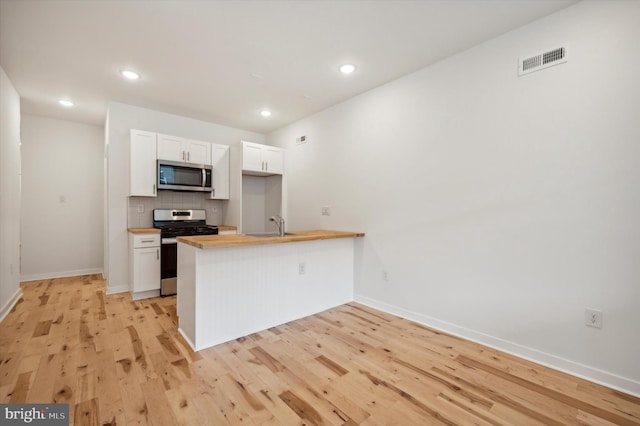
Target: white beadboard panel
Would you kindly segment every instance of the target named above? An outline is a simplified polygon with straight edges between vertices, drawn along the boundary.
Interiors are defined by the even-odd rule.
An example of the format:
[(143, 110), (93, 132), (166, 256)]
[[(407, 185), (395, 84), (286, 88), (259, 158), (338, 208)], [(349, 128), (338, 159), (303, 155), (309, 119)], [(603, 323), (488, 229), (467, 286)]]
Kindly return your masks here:
[[(200, 250), (180, 243), (178, 257), (178, 305), (179, 327), (193, 344), (195, 350), (199, 350), (332, 308), (353, 301), (354, 256), (354, 239), (335, 239), (294, 243)], [(305, 263), (305, 274), (299, 274), (299, 263)]]
[(193, 348), (195, 348), (195, 320), (196, 308), (195, 303), (196, 299), (195, 284), (195, 274), (196, 256), (199, 249), (185, 244), (178, 243), (177, 282), (177, 313), (179, 324), (179, 329)]

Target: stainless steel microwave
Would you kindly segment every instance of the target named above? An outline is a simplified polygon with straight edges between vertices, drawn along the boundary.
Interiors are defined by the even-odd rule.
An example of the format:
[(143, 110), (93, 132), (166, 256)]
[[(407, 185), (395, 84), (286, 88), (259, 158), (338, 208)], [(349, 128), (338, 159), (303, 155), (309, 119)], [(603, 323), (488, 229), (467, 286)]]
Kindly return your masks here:
[(198, 191), (203, 192), (212, 191), (212, 167), (208, 165), (203, 165), (163, 160), (157, 160), (157, 176), (158, 174), (157, 185), (158, 189), (164, 189), (186, 191)]

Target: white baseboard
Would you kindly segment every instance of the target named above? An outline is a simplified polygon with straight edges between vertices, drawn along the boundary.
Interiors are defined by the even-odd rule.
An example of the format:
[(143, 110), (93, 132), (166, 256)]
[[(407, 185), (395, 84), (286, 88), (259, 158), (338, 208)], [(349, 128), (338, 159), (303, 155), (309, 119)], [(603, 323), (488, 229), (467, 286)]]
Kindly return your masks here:
[(159, 289), (157, 290), (152, 290), (133, 293), (132, 294), (132, 300), (140, 300), (149, 298), (160, 297), (160, 291)]
[(188, 336), (186, 334), (181, 328), (178, 328), (178, 330), (181, 336), (182, 336), (193, 351), (196, 352), (195, 346)]
[(122, 293), (126, 292), (130, 292), (130, 288), (128, 285), (112, 286), (107, 285), (106, 295), (107, 294), (108, 295)]
[(21, 288), (18, 288), (16, 292), (14, 294), (0, 310), (0, 321), (4, 320), (4, 319), (22, 296), (22, 293)]
[(21, 282), (60, 278), (73, 277), (77, 276), (99, 274), (103, 274), (103, 269), (99, 268), (92, 268), (90, 269), (85, 269), (66, 271), (55, 272), (35, 274), (24, 274), (20, 276)]
[(426, 315), (411, 311), (373, 299), (356, 295), (355, 301), (362, 304), (418, 323), (437, 330), (505, 352), (510, 354), (583, 379), (603, 385), (640, 398), (640, 382), (623, 377), (550, 354), (476, 331), (430, 317)]

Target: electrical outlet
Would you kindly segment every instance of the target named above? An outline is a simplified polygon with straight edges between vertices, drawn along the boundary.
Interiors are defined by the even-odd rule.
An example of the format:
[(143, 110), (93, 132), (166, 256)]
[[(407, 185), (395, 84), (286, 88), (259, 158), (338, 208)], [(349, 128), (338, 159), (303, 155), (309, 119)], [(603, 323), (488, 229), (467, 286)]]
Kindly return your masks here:
[(329, 216), (331, 215), (331, 211), (330, 207), (326, 206), (322, 206), (324, 207), (321, 207), (321, 215), (324, 216)]
[(137, 208), (137, 212), (139, 213), (143, 213), (145, 212), (145, 208), (144, 204), (138, 204)]
[(390, 281), (389, 273), (387, 271), (383, 271), (382, 276), (383, 276), (383, 280), (387, 282)]
[(601, 329), (603, 324), (603, 311), (589, 308), (585, 308), (585, 318), (584, 316), (585, 325), (591, 327)]
[(300, 262), (299, 265), (299, 273), (300, 275), (304, 275), (306, 272), (306, 266), (305, 262)]

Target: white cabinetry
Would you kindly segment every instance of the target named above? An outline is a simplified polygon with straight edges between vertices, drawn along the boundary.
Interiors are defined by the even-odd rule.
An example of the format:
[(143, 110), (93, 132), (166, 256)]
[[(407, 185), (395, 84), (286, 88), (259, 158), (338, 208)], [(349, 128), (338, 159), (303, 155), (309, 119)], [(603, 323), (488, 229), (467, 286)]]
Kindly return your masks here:
[(158, 134), (157, 143), (157, 158), (164, 160), (210, 165), (211, 163), (211, 143), (198, 141), (162, 134)]
[(244, 174), (249, 174), (262, 176), (273, 175), (282, 175), (284, 171), (284, 150), (275, 147), (243, 141), (242, 143), (243, 159), (243, 165), (242, 169)]
[(156, 197), (156, 160), (157, 156), (156, 145), (156, 134), (149, 132), (137, 130), (131, 130), (130, 137), (130, 185), (129, 196), (141, 196)]
[(213, 189), (211, 195), (211, 199), (229, 199), (230, 195), (230, 161), (229, 146), (225, 145), (211, 144), (211, 164), (213, 169), (212, 174), (212, 183)]
[(129, 234), (130, 262), (129, 272), (133, 295), (134, 299), (159, 296), (161, 283), (160, 254), (160, 234), (144, 233), (146, 234)]
[(187, 162), (195, 163), (198, 164), (211, 165), (211, 144), (207, 142), (198, 141), (192, 140), (187, 140), (187, 143), (185, 151), (187, 154)]

